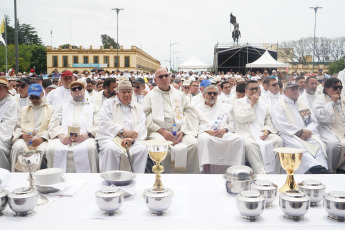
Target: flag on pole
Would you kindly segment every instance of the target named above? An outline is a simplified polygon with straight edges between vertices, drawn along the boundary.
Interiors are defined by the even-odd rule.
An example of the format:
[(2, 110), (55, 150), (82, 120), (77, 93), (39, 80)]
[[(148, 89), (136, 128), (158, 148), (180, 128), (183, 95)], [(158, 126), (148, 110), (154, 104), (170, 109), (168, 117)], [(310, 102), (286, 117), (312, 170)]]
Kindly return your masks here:
[(5, 21), (4, 18), (1, 24), (0, 29), (1, 34), (5, 32)]

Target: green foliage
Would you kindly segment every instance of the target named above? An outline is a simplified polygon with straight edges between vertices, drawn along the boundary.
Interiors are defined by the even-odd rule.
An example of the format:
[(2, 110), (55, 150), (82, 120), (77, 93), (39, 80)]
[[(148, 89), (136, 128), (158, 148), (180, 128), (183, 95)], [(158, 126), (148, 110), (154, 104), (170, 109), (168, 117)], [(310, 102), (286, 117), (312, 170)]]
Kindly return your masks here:
[(337, 61), (332, 63), (328, 66), (328, 71), (330, 74), (337, 73), (338, 73), (345, 68), (345, 66), (344, 62), (345, 56), (343, 57)]
[(118, 43), (115, 42), (115, 40), (106, 34), (102, 34), (101, 36), (102, 44), (104, 49), (110, 49), (111, 44), (112, 45), (114, 49), (120, 48), (120, 45), (119, 47)]
[[(70, 44), (68, 43), (69, 44), (65, 44), (61, 45), (61, 48), (64, 49), (69, 49)], [(78, 49), (78, 47), (74, 45), (70, 45), (72, 46), (72, 49)]]

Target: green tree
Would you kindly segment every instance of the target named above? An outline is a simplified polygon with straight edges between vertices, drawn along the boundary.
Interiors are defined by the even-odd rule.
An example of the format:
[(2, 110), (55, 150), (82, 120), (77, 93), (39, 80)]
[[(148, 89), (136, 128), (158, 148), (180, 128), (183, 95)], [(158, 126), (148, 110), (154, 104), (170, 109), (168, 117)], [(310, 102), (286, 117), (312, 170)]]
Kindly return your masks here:
[(345, 56), (343, 57), (337, 61), (330, 64), (328, 68), (328, 72), (331, 74), (336, 73), (338, 73), (345, 68), (345, 66), (344, 62)]
[(105, 49), (109, 49), (111, 45), (112, 45), (114, 49), (120, 48), (119, 44), (115, 42), (115, 40), (106, 34), (102, 34), (101, 36), (102, 44), (104, 48)]

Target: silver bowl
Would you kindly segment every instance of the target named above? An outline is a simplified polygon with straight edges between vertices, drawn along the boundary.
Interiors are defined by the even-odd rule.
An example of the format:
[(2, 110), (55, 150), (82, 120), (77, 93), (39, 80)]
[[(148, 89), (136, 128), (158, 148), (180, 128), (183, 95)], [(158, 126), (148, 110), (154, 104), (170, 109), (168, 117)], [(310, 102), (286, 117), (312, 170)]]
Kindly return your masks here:
[(124, 186), (130, 184), (136, 176), (135, 174), (131, 172), (125, 171), (115, 170), (117, 171), (110, 171), (101, 173), (100, 175), (106, 182), (109, 185)]
[(319, 202), (323, 199), (323, 196), (325, 193), (326, 186), (320, 182), (316, 180), (310, 179), (306, 180), (305, 180), (298, 184), (298, 189), (305, 194), (310, 197), (310, 206), (313, 207), (317, 206)]
[(254, 181), (251, 185), (251, 189), (254, 191), (257, 191), (262, 195), (265, 197), (266, 203), (266, 207), (269, 207), (273, 203), (276, 198), (277, 194), (277, 190), (278, 186), (272, 182), (271, 181), (263, 180), (256, 180), (258, 181)]
[(304, 219), (304, 215), (305, 215), (309, 208), (310, 199), (308, 196), (301, 192), (296, 190), (289, 190), (289, 191), (279, 195), (279, 204), (282, 211), (285, 215), (284, 217), (289, 220), (296, 221), (300, 221)]
[(323, 195), (323, 205), (326, 211), (329, 215), (328, 218), (335, 221), (341, 222), (345, 222), (345, 192), (341, 191), (332, 191)]
[(171, 204), (173, 196), (173, 191), (167, 188), (161, 188), (159, 189), (155, 188), (151, 188), (146, 190), (145, 191), (143, 195), (144, 195), (145, 202), (147, 206), (151, 213), (151, 214), (159, 216), (164, 215), (167, 211)]
[(16, 189), (12, 192), (8, 194), (8, 203), (11, 210), (15, 212), (16, 215), (20, 216), (24, 216), (28, 215), (32, 212), (36, 205), (38, 200), (38, 192), (29, 188), (20, 188)]
[(8, 191), (6, 190), (0, 190), (0, 213), (5, 210), (6, 207), (8, 202)]
[(252, 169), (250, 167), (241, 165), (235, 165), (237, 166), (232, 166), (228, 168), (225, 175), (224, 174), (224, 178), (226, 181), (225, 185), (226, 187), (226, 191), (231, 194), (238, 194), (243, 191), (250, 190), (252, 182), (255, 180), (255, 176)]
[(119, 210), (122, 205), (124, 200), (124, 196), (122, 191), (118, 188), (111, 186), (107, 187), (105, 187), (95, 193), (96, 197), (96, 202), (98, 206), (102, 211), (103, 214), (109, 216), (114, 215), (119, 212)]
[(240, 213), (242, 218), (245, 220), (252, 222), (258, 221), (260, 218), (260, 216), (264, 210), (265, 204), (265, 198), (257, 191), (244, 191), (237, 195), (236, 196), (236, 204), (237, 208)]

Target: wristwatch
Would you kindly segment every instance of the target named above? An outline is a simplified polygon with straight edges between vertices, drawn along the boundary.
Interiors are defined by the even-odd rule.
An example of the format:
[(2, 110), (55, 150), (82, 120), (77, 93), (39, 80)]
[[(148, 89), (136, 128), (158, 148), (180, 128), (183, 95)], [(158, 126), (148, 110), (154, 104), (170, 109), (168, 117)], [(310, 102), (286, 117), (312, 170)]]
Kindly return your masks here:
[(229, 131), (229, 129), (228, 128), (224, 128), (227, 134)]
[(124, 129), (122, 129), (118, 132), (122, 135), (123, 135)]
[(92, 134), (90, 133), (88, 133), (88, 137), (91, 138), (92, 136)]

